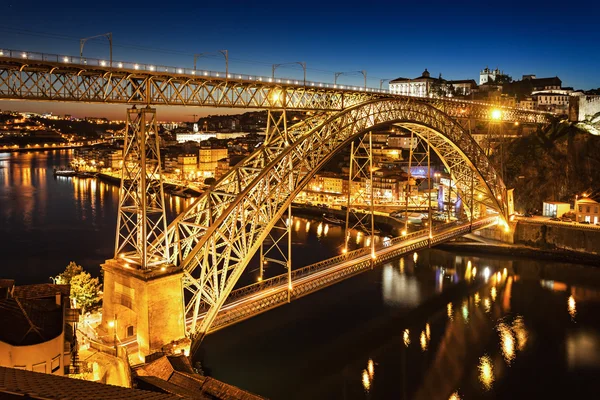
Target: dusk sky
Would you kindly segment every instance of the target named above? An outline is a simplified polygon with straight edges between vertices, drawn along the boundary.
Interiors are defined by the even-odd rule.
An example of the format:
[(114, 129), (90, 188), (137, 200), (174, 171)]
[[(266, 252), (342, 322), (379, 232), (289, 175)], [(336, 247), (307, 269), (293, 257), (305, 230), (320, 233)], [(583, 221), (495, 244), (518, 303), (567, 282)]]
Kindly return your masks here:
[[(436, 78), (440, 73), (447, 79), (477, 79), (483, 67), (499, 68), (518, 80), (524, 74), (535, 74), (539, 77), (559, 76), (565, 86), (588, 89), (600, 87), (600, 31), (598, 21), (600, 1), (559, 2), (456, 2), (440, 1), (418, 2), (327, 2), (305, 1), (301, 2), (183, 1), (142, 2), (114, 1), (93, 2), (71, 1), (54, 2), (4, 0), (0, 23), (0, 48), (78, 55), (80, 38), (112, 31), (114, 39), (114, 59), (164, 65), (192, 67), (193, 54), (228, 49), (230, 56), (230, 71), (250, 74), (271, 75), (271, 64), (303, 61), (307, 63), (307, 80), (333, 82), (333, 72), (367, 70), (370, 87), (379, 87), (379, 80), (400, 77), (418, 77), (426, 67)], [(80, 116), (102, 116), (121, 119), (125, 114), (125, 106), (19, 102), (0, 102), (0, 109), (43, 111)], [(238, 113), (244, 110), (168, 107), (159, 109), (160, 120), (192, 120), (192, 114)], [(87, 42), (84, 54), (90, 57), (108, 58), (108, 45), (105, 38)], [(198, 68), (225, 70), (222, 57), (215, 55), (198, 60)], [(278, 76), (302, 77), (300, 67), (285, 67), (277, 71)], [(338, 78), (344, 83), (361, 83), (363, 76), (356, 74)]]

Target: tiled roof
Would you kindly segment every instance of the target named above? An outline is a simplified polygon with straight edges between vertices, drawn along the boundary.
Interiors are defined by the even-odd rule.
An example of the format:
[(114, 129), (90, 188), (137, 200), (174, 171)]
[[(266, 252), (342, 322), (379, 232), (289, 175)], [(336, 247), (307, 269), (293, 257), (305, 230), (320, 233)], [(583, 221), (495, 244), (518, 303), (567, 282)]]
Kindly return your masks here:
[(69, 285), (59, 285), (47, 283), (38, 284), (15, 286), (13, 295), (18, 298), (37, 299), (42, 298), (53, 297), (59, 292), (65, 296), (70, 296), (70, 289)]
[(11, 298), (9, 299), (0, 299), (0, 325), (5, 327), (10, 326), (10, 329), (0, 329), (0, 341), (18, 346), (31, 345), (41, 343), (54, 338), (62, 332), (63, 328), (63, 320), (62, 307), (56, 305), (54, 301), (46, 300), (35, 300), (27, 299)]
[(181, 400), (181, 396), (153, 392), (143, 390), (126, 388), (60, 376), (10, 368), (0, 367), (0, 393), (8, 393), (28, 396), (33, 399), (53, 399), (69, 400), (73, 399), (116, 400), (126, 399), (131, 400)]

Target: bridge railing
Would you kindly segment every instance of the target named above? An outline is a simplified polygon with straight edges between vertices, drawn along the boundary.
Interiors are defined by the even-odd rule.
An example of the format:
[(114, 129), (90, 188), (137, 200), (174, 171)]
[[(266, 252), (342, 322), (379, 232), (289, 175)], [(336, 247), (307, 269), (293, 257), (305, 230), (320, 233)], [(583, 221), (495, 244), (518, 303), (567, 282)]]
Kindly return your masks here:
[(83, 67), (90, 67), (102, 69), (110, 69), (114, 71), (141, 72), (158, 75), (164, 74), (179, 75), (186, 77), (228, 79), (250, 83), (266, 83), (286, 85), (316, 89), (332, 89), (353, 92), (364, 92), (374, 94), (388, 94), (400, 98), (415, 99), (429, 102), (441, 100), (446, 103), (465, 105), (474, 105), (497, 108), (503, 110), (518, 110), (533, 115), (546, 115), (550, 113), (522, 108), (496, 105), (480, 101), (476, 101), (459, 98), (438, 98), (402, 95), (389, 90), (355, 85), (344, 85), (314, 81), (307, 81), (295, 78), (282, 78), (235, 73), (231, 72), (227, 73), (202, 69), (197, 69), (124, 61), (109, 60), (86, 57), (52, 54), (0, 48), (0, 58), (8, 58), (23, 62), (28, 60)]
[[(369, 255), (371, 251), (371, 247), (364, 247), (300, 268), (292, 271), (291, 276), (292, 281), (319, 271), (342, 262)], [(287, 274), (282, 274), (271, 278), (263, 280), (236, 290), (232, 291), (228, 298), (227, 303), (230, 303), (239, 298), (244, 297), (276, 287), (284, 286), (288, 284), (288, 278)], [(428, 236), (429, 230), (425, 229), (416, 231), (403, 236), (393, 238), (388, 241), (383, 240), (382, 244), (377, 246), (376, 250), (394, 245), (404, 241), (407, 241), (424, 236)], [(431, 232), (442, 232), (455, 225), (457, 221), (434, 226)], [(482, 219), (474, 221), (472, 227), (476, 228), (492, 221), (497, 217), (487, 217)], [(456, 227), (461, 228), (460, 232), (467, 232), (471, 229), (471, 225), (467, 222), (463, 221), (458, 221), (462, 224)], [(456, 230), (452, 230), (447, 233), (451, 236), (456, 235)], [(446, 240), (445, 236), (438, 241)]]
[[(376, 250), (391, 246), (400, 242), (408, 242), (414, 239), (420, 238), (429, 240), (431, 244), (437, 244), (457, 235), (467, 233), (472, 230), (488, 225), (493, 224), (497, 222), (497, 216), (488, 216), (473, 221), (461, 220), (451, 222), (438, 225), (432, 228), (432, 233), (437, 233), (430, 239), (429, 236), (429, 229), (425, 229), (413, 232), (407, 235), (393, 238), (388, 241), (384, 240), (382, 244), (377, 246)], [(326, 269), (341, 262), (353, 260), (362, 257), (370, 255), (371, 247), (364, 247), (309, 265), (292, 271), (291, 276), (292, 283), (298, 279)], [(230, 304), (241, 298), (260, 292), (264, 293), (271, 289), (275, 289), (280, 290), (288, 285), (288, 274), (281, 274), (276, 276), (238, 289), (231, 292), (225, 304)], [(205, 312), (208, 307), (208, 304), (203, 304), (200, 309)]]
[(303, 79), (291, 78), (281, 78), (235, 73), (229, 72), (229, 73), (200, 69), (185, 68), (153, 64), (138, 63), (126, 61), (118, 61), (112, 60), (112, 66), (110, 60), (85, 57), (61, 55), (44, 53), (31, 52), (16, 50), (6, 50), (0, 49), (0, 57), (12, 58), (13, 59), (49, 62), (68, 65), (84, 66), (102, 68), (111, 68), (115, 70), (119, 70), (136, 71), (159, 74), (163, 73), (195, 77), (207, 77), (225, 79), (232, 79), (251, 82), (272, 83), (319, 88), (336, 89), (340, 90), (388, 94), (391, 92), (387, 89), (371, 88), (362, 86), (333, 84), (315, 81), (304, 81)]

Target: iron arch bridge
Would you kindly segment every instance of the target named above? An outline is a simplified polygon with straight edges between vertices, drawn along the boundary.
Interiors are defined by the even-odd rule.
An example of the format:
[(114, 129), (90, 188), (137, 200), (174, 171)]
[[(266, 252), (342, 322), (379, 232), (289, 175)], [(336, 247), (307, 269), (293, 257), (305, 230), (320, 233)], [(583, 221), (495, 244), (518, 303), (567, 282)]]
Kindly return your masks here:
[[(276, 223), (284, 214), (297, 194), (303, 189), (318, 170), (338, 151), (358, 137), (384, 124), (396, 124), (409, 130), (427, 142), (439, 156), (451, 174), (471, 220), (478, 216), (481, 205), (495, 210), (504, 222), (508, 216), (507, 191), (503, 182), (473, 138), (451, 117), (429, 104), (420, 101), (388, 98), (371, 100), (337, 113), (316, 115), (298, 124), (271, 134), (262, 146), (225, 175), (167, 228), (166, 237), (169, 246), (161, 251), (173, 263), (184, 269), (184, 286), (190, 298), (186, 306), (186, 315), (192, 318), (188, 333), (195, 338), (201, 338), (211, 329), (211, 325), (251, 259)], [(429, 239), (435, 239), (430, 231)]]

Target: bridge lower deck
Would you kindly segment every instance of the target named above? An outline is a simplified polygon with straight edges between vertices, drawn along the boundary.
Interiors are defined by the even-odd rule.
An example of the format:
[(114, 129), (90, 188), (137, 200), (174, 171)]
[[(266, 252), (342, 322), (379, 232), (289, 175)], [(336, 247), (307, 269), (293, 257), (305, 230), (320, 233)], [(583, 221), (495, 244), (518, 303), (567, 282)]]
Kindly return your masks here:
[[(371, 248), (363, 248), (322, 261), (299, 269), (292, 272), (291, 289), (288, 280), (287, 274), (283, 274), (234, 291), (219, 312), (209, 332), (214, 332), (295, 300), (365, 271), (396, 257), (428, 248), (463, 235), (469, 232), (497, 224), (497, 216), (478, 219), (472, 222), (454, 223), (446, 223), (435, 228), (430, 236), (429, 230), (423, 230), (412, 233), (406, 236), (394, 238), (375, 249), (375, 258), (371, 253)], [(205, 314), (200, 314), (199, 321), (203, 318)], [(186, 322), (191, 325), (191, 317)]]

